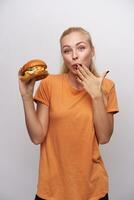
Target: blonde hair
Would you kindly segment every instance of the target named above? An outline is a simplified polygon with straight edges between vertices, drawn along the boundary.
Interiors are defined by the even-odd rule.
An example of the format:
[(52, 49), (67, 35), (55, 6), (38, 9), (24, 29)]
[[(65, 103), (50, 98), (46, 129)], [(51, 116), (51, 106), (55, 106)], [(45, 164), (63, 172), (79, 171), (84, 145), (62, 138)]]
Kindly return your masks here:
[[(74, 32), (78, 32), (82, 33), (86, 35), (91, 48), (94, 48), (92, 41), (91, 36), (88, 31), (87, 31), (81, 27), (71, 27), (67, 29), (62, 33), (62, 34), (60, 38), (60, 45), (63, 38), (64, 37), (69, 34)], [(99, 75), (96, 69), (95, 65), (93, 61), (93, 58), (91, 61), (91, 65), (89, 67), (90, 71), (96, 76), (98, 77)], [(61, 73), (68, 73), (69, 70), (68, 69), (65, 64), (64, 62), (62, 65)]]

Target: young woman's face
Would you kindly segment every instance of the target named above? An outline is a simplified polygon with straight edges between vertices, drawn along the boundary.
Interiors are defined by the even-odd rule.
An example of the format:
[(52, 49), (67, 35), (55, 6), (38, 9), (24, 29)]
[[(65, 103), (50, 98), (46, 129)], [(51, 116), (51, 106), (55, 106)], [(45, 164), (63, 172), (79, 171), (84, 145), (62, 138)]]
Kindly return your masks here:
[(69, 71), (73, 73), (74, 74), (76, 74), (76, 67), (78, 64), (83, 65), (89, 68), (90, 64), (91, 64), (91, 60), (94, 55), (94, 49), (90, 47), (90, 45), (86, 35), (84, 33), (78, 32), (73, 32), (63, 37), (61, 41), (61, 50), (65, 66), (69, 69)]

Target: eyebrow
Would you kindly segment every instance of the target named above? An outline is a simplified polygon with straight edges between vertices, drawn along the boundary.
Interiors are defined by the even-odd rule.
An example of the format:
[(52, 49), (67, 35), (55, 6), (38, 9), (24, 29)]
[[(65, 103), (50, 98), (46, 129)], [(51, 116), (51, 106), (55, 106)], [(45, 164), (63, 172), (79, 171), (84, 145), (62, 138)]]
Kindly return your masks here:
[[(82, 43), (86, 44), (87, 43), (83, 41), (79, 41), (81, 42), (76, 43), (76, 47), (77, 46)], [(70, 47), (70, 45), (69, 45), (65, 45), (61, 48)]]

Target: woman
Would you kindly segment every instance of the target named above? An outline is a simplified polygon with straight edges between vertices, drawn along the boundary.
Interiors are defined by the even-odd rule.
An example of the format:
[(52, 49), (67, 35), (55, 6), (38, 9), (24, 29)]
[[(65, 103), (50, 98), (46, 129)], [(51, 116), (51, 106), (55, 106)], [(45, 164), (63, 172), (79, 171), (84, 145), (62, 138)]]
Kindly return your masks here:
[[(90, 35), (87, 31), (80, 27), (73, 27), (64, 31), (60, 39), (61, 52), (64, 63), (64, 73), (49, 76), (41, 81), (33, 100), (33, 93), (35, 80), (25, 83), (19, 80), (20, 92), (22, 97), (24, 108), (26, 124), (29, 135), (34, 144), (41, 144), (40, 155), (39, 175), (36, 199), (57, 200), (108, 200), (108, 176), (101, 157), (99, 149), (99, 144), (104, 144), (110, 141), (113, 130), (114, 120), (112, 115), (118, 111), (117, 101), (114, 83), (110, 80), (105, 78), (107, 71), (101, 76), (98, 75), (94, 67), (93, 59), (95, 52)], [(36, 109), (34, 105), (34, 100), (38, 104)]]

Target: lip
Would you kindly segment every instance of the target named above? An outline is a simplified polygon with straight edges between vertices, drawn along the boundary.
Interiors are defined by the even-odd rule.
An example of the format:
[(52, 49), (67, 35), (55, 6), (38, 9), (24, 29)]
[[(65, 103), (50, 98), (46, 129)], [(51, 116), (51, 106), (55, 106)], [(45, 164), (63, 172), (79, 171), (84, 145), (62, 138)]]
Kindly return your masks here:
[(74, 63), (76, 64), (72, 64), (72, 67), (76, 69), (78, 66), (78, 65), (83, 66), (79, 63)]

